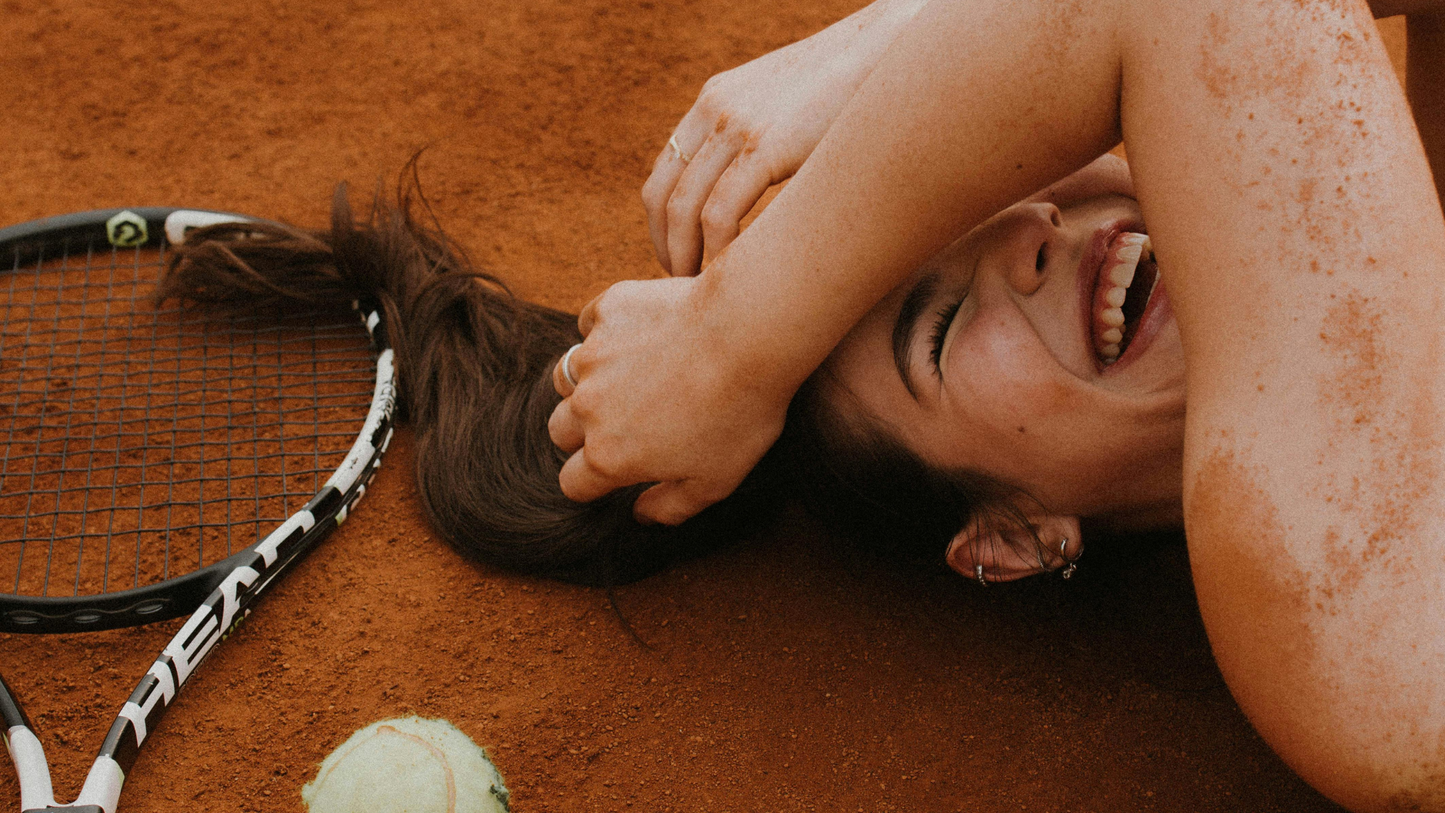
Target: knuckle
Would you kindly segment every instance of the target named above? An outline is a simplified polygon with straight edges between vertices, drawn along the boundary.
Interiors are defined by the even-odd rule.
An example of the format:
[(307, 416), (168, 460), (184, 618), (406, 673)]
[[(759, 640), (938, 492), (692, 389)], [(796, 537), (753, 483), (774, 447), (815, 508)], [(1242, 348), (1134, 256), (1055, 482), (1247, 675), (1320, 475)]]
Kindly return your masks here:
[(604, 294), (606, 301), (610, 306), (615, 307), (636, 295), (645, 291), (645, 282), (638, 280), (621, 280), (609, 287)]
[(647, 179), (642, 188), (641, 195), (644, 206), (649, 215), (653, 215), (660, 211), (665, 203), (667, 191), (658, 176), (654, 174)]
[(587, 447), (587, 459), (588, 465), (595, 475), (608, 482), (616, 482), (623, 479), (626, 469), (624, 463), (615, 452), (611, 443), (598, 443)]
[(675, 194), (668, 201), (666, 207), (666, 213), (670, 221), (675, 220), (681, 221), (688, 219), (693, 212), (694, 203), (686, 196)]
[(710, 203), (704, 207), (701, 216), (701, 223), (705, 234), (716, 237), (726, 236), (731, 230), (731, 219), (723, 210), (721, 205)]
[(621, 282), (609, 287), (596, 297), (593, 303), (592, 312), (594, 327), (607, 319), (616, 307), (619, 297), (623, 295), (621, 291)]
[(590, 420), (594, 417), (595, 413), (592, 397), (592, 392), (590, 388), (581, 387), (579, 381), (579, 387), (567, 398), (571, 420), (574, 424), (580, 427), (585, 427)]
[(736, 111), (729, 117), (729, 128), (726, 136), (730, 144), (741, 154), (749, 151), (749, 145), (756, 145), (761, 137), (761, 126), (754, 119), (752, 115), (745, 111)]
[(575, 502), (586, 502), (589, 495), (584, 492), (576, 477), (570, 476), (565, 472), (559, 479), (559, 485), (562, 492), (565, 497)]
[(741, 156), (751, 157), (755, 153), (763, 146), (767, 135), (767, 128), (763, 127), (757, 127), (750, 130), (742, 145)]
[(718, 109), (725, 101), (727, 95), (726, 90), (730, 83), (732, 69), (713, 74), (704, 83), (698, 97), (698, 104), (702, 109), (710, 111)]

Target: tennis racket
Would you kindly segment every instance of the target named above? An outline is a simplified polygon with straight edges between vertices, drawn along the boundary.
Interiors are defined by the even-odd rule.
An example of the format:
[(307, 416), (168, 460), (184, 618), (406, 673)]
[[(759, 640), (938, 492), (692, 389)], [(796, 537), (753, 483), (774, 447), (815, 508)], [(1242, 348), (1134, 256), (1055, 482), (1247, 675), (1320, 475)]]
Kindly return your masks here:
[(355, 313), (235, 313), (155, 301), (151, 293), (173, 247), (196, 227), (222, 222), (255, 222), (231, 213), (140, 207), (72, 214), (0, 230), (0, 632), (60, 633), (137, 625), (190, 614), (118, 712), (75, 803), (57, 806), (43, 746), (14, 693), (0, 679), (0, 709), (7, 747), (19, 778), (22, 811), (57, 810), (114, 813), (124, 780), (146, 739), (199, 664), (238, 626), (277, 577), (344, 519), (366, 489), (391, 438), (395, 385), (391, 351), (374, 307), (354, 302)]

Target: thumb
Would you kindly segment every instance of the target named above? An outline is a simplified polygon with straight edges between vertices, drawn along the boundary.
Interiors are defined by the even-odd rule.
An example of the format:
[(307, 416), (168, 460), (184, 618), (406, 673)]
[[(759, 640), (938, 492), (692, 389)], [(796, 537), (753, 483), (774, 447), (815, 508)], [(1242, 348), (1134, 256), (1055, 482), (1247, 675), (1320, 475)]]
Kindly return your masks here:
[(731, 489), (720, 491), (715, 488), (706, 488), (697, 480), (680, 480), (657, 483), (642, 493), (634, 503), (634, 516), (639, 522), (669, 525), (679, 525), (731, 493)]

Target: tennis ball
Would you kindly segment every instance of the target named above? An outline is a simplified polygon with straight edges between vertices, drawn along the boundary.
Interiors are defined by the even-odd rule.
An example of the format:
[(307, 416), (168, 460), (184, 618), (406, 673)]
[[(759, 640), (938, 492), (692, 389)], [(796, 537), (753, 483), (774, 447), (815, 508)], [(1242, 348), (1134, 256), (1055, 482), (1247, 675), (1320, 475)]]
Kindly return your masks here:
[(509, 813), (508, 793), (502, 777), (481, 748), (448, 721), (411, 717), (379, 721), (359, 730), (321, 762), (315, 780), (305, 785), (300, 791), (310, 813)]

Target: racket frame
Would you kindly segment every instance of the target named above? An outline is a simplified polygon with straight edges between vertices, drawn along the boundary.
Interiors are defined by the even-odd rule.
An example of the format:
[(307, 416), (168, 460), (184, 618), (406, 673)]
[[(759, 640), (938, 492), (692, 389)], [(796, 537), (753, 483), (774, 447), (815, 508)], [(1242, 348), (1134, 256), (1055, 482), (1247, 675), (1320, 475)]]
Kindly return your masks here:
[[(343, 521), (365, 493), (392, 438), (396, 391), (393, 357), (377, 308), (353, 302), (377, 354), (375, 383), (368, 413), (352, 449), (319, 492), (271, 533), (244, 550), (188, 576), (103, 597), (89, 597), (78, 609), (77, 600), (3, 595), (9, 607), (0, 612), (0, 632), (50, 632), (105, 629), (174, 618), (188, 606), (197, 607), (140, 680), (112, 724), (75, 803), (57, 805), (44, 749), (19, 699), (0, 676), (0, 717), (5, 743), (19, 779), (22, 813), (65, 811), (72, 813), (114, 813), (125, 778), (146, 740), (196, 669), (247, 617), (255, 603), (283, 573)], [(34, 260), (58, 244), (93, 240), (99, 226), (111, 244), (124, 248), (179, 244), (192, 228), (224, 222), (255, 222), (254, 217), (204, 210), (149, 207), (93, 211), (45, 219), (0, 230), (0, 256), (14, 257), (17, 266)], [(118, 243), (115, 223), (124, 226)]]

